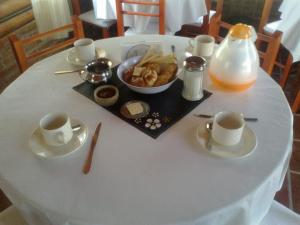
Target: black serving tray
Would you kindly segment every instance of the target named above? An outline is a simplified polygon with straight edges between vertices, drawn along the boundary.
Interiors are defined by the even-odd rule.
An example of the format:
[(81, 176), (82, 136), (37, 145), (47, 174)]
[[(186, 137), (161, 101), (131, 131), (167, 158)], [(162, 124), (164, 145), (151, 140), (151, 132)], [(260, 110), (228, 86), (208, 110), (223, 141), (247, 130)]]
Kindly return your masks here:
[[(204, 95), (202, 99), (198, 101), (186, 101), (181, 95), (183, 87), (183, 81), (179, 79), (176, 80), (169, 89), (161, 93), (148, 95), (137, 93), (131, 90), (119, 80), (116, 74), (118, 65), (112, 69), (112, 78), (110, 83), (118, 87), (120, 97), (115, 105), (108, 107), (103, 107), (120, 118), (153, 138), (157, 138), (161, 134), (191, 111), (212, 94), (204, 89)], [(150, 107), (150, 113), (146, 117), (139, 119), (126, 119), (120, 112), (121, 106), (127, 102), (134, 100), (139, 100), (148, 103)], [(87, 82), (84, 82), (72, 88), (76, 91), (95, 102), (94, 99), (93, 92), (98, 87)]]

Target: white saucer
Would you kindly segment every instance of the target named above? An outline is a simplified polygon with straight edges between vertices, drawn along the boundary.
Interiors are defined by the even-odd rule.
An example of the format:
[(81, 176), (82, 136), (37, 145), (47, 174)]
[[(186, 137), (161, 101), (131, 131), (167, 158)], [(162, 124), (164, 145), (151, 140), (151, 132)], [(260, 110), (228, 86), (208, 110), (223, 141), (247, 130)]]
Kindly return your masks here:
[[(67, 57), (67, 62), (68, 62), (73, 65), (76, 66), (82, 67), (88, 62), (84, 61), (83, 61), (79, 59), (76, 51), (75, 48), (71, 48), (73, 49), (69, 50)], [(107, 56), (107, 55), (104, 49), (98, 48), (96, 48), (96, 52), (97, 58), (106, 58)]]
[(255, 134), (251, 129), (251, 128), (246, 125), (245, 125), (241, 140), (237, 145), (231, 146), (224, 146), (217, 143), (212, 139), (211, 141), (212, 143), (212, 147), (209, 151), (206, 147), (206, 143), (209, 136), (208, 132), (207, 132), (204, 124), (202, 124), (197, 128), (196, 133), (196, 137), (199, 143), (202, 145), (203, 149), (204, 149), (210, 153), (223, 158), (238, 158), (245, 157), (251, 154), (255, 149), (257, 145), (257, 139)]
[(35, 130), (29, 140), (29, 146), (33, 153), (42, 158), (57, 158), (66, 156), (71, 154), (78, 150), (85, 142), (87, 138), (88, 134), (88, 130), (85, 124), (84, 124), (80, 121), (75, 119), (71, 119), (71, 126), (80, 125), (81, 127), (78, 131), (74, 131), (72, 139), (65, 145), (57, 147), (50, 146), (45, 143), (41, 133), (40, 128), (35, 129)]

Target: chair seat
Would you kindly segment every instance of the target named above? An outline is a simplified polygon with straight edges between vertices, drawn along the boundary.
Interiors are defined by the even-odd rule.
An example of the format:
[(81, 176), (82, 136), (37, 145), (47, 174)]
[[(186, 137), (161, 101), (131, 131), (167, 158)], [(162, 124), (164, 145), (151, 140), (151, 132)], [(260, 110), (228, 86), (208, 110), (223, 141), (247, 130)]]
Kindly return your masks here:
[(277, 20), (279, 21), (276, 21), (266, 24), (265, 28), (264, 26), (264, 30), (267, 34), (268, 33), (272, 34), (273, 33), (277, 30), (278, 30), (279, 25), (281, 22), (281, 20)]
[[(126, 30), (125, 35), (126, 36), (130, 36), (140, 34), (159, 34), (159, 30), (158, 29), (159, 25), (158, 22), (150, 22), (147, 27), (145, 31), (141, 33), (139, 32), (135, 32), (137, 31), (133, 28), (130, 28)], [(173, 35), (173, 33), (167, 29), (165, 31), (166, 36), (167, 35)]]
[(90, 10), (90, 11), (84, 13), (79, 16), (79, 18), (83, 21), (88, 23), (93, 24), (100, 27), (105, 28), (111, 27), (112, 25), (116, 23), (116, 20), (101, 19), (97, 19), (95, 16), (94, 10)]
[(27, 225), (26, 221), (23, 218), (14, 206), (11, 206), (9, 207), (0, 213), (0, 224), (7, 225)]
[(281, 204), (274, 200), (269, 211), (263, 220), (260, 224), (261, 225), (299, 225), (300, 223), (300, 215), (294, 212)]

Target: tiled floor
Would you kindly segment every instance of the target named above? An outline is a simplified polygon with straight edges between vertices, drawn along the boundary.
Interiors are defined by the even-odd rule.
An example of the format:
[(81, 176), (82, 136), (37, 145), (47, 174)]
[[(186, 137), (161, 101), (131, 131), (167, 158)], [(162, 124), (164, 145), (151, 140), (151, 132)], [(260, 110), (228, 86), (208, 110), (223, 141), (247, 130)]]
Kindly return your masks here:
[(282, 188), (276, 195), (275, 199), (287, 206), (290, 207), (296, 212), (300, 214), (300, 112), (299, 115), (295, 115), (294, 118), (294, 135), (293, 150), (290, 162), (290, 181), (288, 181), (287, 176), (286, 176), (284, 184)]

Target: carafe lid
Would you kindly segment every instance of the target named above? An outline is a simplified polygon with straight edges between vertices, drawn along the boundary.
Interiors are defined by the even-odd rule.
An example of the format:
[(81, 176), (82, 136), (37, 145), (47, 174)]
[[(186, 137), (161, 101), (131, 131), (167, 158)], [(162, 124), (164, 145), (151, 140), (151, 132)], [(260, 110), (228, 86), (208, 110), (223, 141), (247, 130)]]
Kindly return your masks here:
[(239, 23), (235, 25), (230, 28), (229, 33), (230, 36), (240, 39), (248, 39), (252, 36), (252, 32), (251, 27), (245, 24)]

